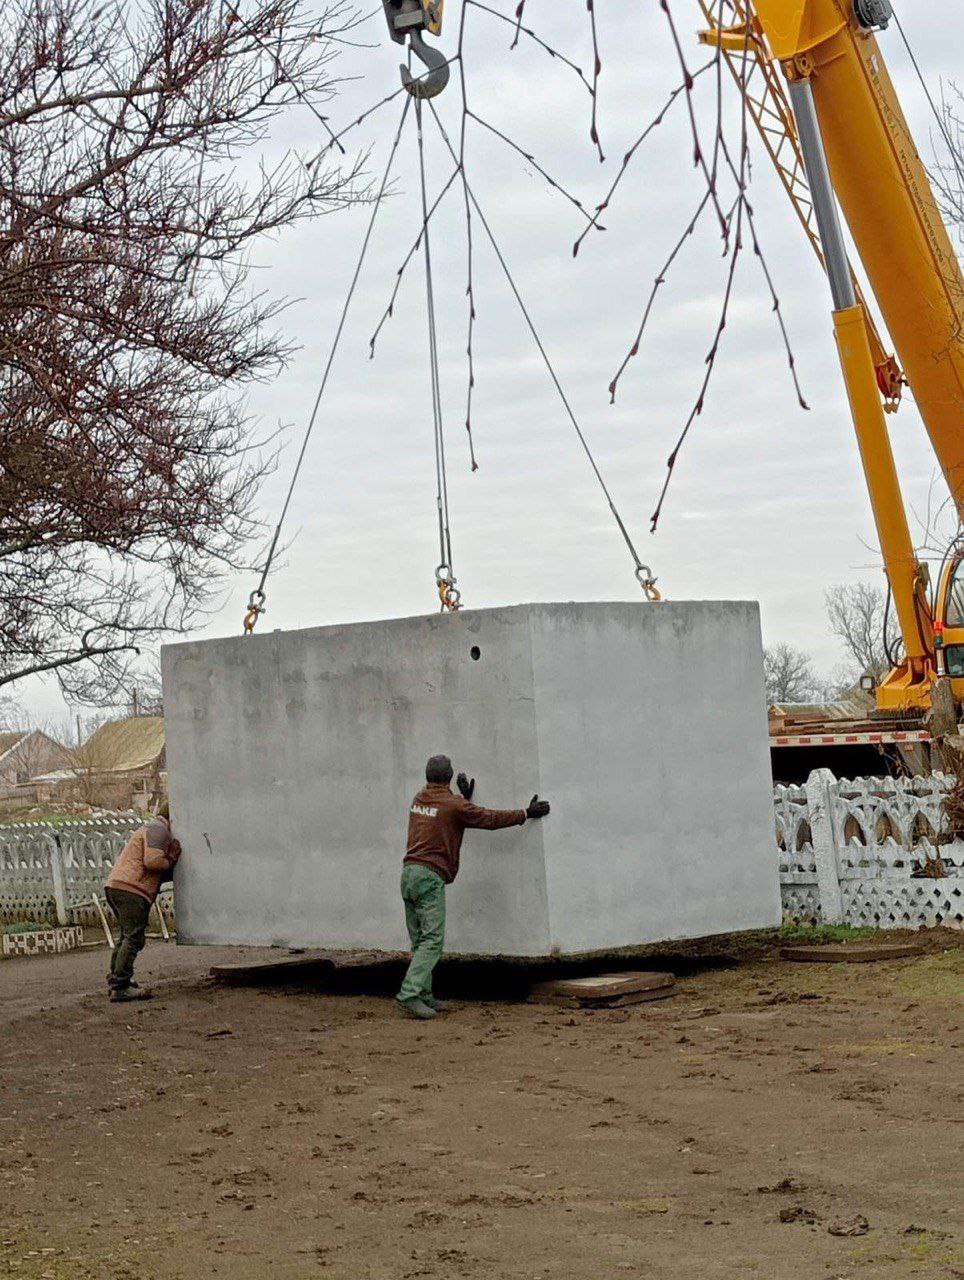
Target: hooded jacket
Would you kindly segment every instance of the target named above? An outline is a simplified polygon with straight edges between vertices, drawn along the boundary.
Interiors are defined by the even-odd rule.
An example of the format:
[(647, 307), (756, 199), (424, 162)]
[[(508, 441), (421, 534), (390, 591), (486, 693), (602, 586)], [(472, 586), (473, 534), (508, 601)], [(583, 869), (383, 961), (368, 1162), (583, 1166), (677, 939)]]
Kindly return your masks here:
[(526, 823), (525, 809), (496, 810), (479, 807), (453, 792), (448, 784), (428, 784), (414, 797), (410, 810), (407, 847), (404, 862), (425, 865), (438, 874), (448, 884), (453, 882), (458, 872), (461, 847), (465, 828), (493, 830)]
[(169, 824), (165, 819), (158, 817), (136, 831), (127, 842), (118, 857), (108, 878), (107, 887), (136, 894), (150, 902), (154, 901), (164, 880), (168, 879), (180, 855), (180, 843), (172, 836)]

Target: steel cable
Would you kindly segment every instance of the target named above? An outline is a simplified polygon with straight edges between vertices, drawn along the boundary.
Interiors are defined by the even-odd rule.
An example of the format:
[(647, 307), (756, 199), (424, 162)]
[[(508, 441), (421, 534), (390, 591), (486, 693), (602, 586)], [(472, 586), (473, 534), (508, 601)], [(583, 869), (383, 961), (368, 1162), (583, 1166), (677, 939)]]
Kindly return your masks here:
[[(642, 562), (563, 388), (533, 320), (494, 234), (463, 171), (464, 189), (483, 227), (549, 375), (607, 502), (613, 517), (636, 566), (636, 577), (650, 598), (659, 598), (650, 567)], [(459, 159), (431, 100), (428, 104), (444, 144), (455, 162), (459, 165)]]
[(278, 542), (311, 435), (316, 422), (321, 402), (341, 339), (349, 310), (367, 253), (374, 227), (388, 184), (412, 98), (406, 95), (398, 127), (367, 229), (362, 244), (358, 260), (341, 313), (324, 371), (280, 515), (261, 574), (258, 586), (249, 599), (248, 616), (251, 620), (250, 627), (246, 619), (245, 629), (250, 632), (258, 615), (264, 609), (265, 585), (277, 550)]
[[(422, 231), (425, 271), (430, 370), (437, 487), (436, 499), (439, 529), (440, 559), (437, 576), (440, 581), (444, 577), (454, 584), (455, 579), (452, 558), (447, 479), (439, 371), (437, 332), (429, 225), (429, 214), (422, 120), (422, 100), (416, 100), (416, 120), (423, 222)], [(446, 607), (443, 600), (442, 611)]]
[(950, 154), (950, 158), (964, 191), (964, 173), (958, 151), (950, 134), (945, 120), (937, 108), (917, 59), (896, 10), (894, 10), (893, 16), (901, 38), (936, 121), (939, 129)]

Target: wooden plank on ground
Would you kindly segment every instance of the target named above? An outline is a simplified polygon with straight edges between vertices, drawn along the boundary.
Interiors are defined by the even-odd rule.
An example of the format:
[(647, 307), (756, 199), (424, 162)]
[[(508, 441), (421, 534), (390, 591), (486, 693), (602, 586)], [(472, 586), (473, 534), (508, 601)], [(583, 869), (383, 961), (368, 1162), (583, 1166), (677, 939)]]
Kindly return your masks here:
[(595, 975), (586, 977), (557, 979), (536, 984), (530, 989), (529, 1000), (538, 1003), (555, 1003), (575, 1007), (610, 1007), (664, 998), (673, 992), (676, 980), (672, 974), (656, 972), (630, 972), (614, 974)]
[(851, 943), (816, 945), (790, 945), (781, 947), (780, 954), (783, 959), (802, 962), (833, 963), (867, 963), (918, 955), (923, 952), (923, 945), (915, 942), (900, 943)]
[(675, 994), (675, 985), (667, 986), (646, 991), (630, 993), (620, 997), (600, 998), (580, 997), (546, 993), (531, 994), (528, 1002), (553, 1005), (573, 1009), (611, 1009), (664, 999)]

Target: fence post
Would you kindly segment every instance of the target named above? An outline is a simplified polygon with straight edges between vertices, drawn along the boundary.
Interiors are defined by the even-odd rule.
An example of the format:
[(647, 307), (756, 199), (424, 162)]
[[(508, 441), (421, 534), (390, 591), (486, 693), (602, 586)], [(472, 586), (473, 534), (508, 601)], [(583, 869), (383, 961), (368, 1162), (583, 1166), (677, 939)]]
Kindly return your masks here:
[(836, 780), (830, 769), (824, 768), (812, 771), (805, 785), (808, 804), (808, 814), (815, 860), (818, 891), (823, 922), (829, 924), (841, 923), (843, 919), (843, 902), (840, 886), (838, 848), (833, 818), (833, 790)]
[(50, 865), (54, 900), (57, 919), (57, 923), (62, 926), (68, 924), (67, 906), (65, 886), (65, 873), (62, 849), (58, 835), (55, 833), (47, 837), (50, 853)]

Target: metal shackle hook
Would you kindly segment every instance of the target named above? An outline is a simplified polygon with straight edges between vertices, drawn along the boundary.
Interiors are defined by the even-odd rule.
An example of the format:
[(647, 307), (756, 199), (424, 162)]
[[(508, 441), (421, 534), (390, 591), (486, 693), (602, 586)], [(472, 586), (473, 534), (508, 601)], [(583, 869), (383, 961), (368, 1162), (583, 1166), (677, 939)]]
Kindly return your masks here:
[(648, 601), (655, 602), (662, 600), (662, 595), (656, 585), (656, 580), (649, 565), (639, 564), (635, 575)]
[(418, 99), (427, 99), (435, 97), (442, 92), (448, 83), (450, 76), (449, 62), (441, 50), (425, 43), (419, 30), (415, 29), (410, 32), (408, 37), (411, 50), (415, 55), (428, 69), (426, 73), (419, 77), (413, 77), (406, 64), (399, 64), (402, 83), (409, 94)]

